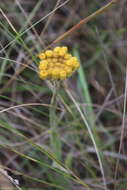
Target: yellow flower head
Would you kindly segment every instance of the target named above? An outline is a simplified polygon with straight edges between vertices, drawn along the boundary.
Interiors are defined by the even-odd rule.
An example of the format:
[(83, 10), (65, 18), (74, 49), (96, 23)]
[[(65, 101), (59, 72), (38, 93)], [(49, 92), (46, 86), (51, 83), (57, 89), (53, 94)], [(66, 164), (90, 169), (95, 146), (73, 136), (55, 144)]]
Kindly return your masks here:
[(44, 80), (46, 79), (59, 80), (63, 80), (67, 78), (72, 75), (73, 72), (77, 70), (80, 66), (79, 62), (76, 57), (75, 57), (68, 53), (68, 48), (64, 46), (62, 47), (56, 47), (52, 50), (46, 50), (46, 51), (39, 54), (38, 57), (40, 58), (39, 67), (39, 74), (40, 78)]

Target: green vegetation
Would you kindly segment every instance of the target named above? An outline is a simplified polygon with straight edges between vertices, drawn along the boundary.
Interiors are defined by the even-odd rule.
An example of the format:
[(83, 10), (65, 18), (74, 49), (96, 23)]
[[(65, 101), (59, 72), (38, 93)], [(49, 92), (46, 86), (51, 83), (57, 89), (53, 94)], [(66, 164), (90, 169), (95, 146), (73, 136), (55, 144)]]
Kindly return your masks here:
[[(127, 176), (126, 167), (127, 163), (126, 138), (125, 134), (127, 86), (126, 65), (127, 48), (126, 47), (126, 11), (125, 0), (119, 0), (118, 3), (108, 7), (105, 12), (97, 12), (98, 16), (93, 14), (107, 3), (100, 0), (90, 1), (85, 0), (75, 1), (70, 0), (62, 1), (58, 0), (54, 1), (38, 0), (39, 1), (29, 0), (25, 1), (13, 0), (11, 1), (5, 0), (0, 2), (0, 149), (0, 162), (1, 168), (7, 171), (15, 179), (19, 179), (21, 190), (100, 190), (125, 190), (127, 187)], [(61, 83), (57, 90), (52, 82), (40, 80), (38, 73), (38, 54), (51, 46), (67, 46), (72, 54), (77, 57), (80, 62), (81, 66), (72, 76)], [(76, 24), (91, 14), (93, 15), (87, 24), (82, 24), (78, 28)], [(74, 32), (65, 33), (74, 25)], [(0, 174), (0, 185), (4, 183)]]

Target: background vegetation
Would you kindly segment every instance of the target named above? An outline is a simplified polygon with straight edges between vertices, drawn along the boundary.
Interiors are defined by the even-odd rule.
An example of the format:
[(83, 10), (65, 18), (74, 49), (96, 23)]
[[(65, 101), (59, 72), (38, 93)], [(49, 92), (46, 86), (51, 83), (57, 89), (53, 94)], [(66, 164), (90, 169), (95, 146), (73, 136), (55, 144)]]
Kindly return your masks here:
[(56, 155), (54, 154), (50, 140), (51, 133), (49, 113), (52, 91), (48, 82), (40, 80), (37, 73), (37, 66), (38, 60), (36, 56), (39, 52), (44, 50), (50, 43), (81, 20), (109, 2), (100, 0), (53, 0), (5, 0), (0, 2), (0, 144), (1, 148), (0, 153), (0, 158), (1, 164), (13, 178), (19, 179), (20, 185), (23, 190), (30, 190), (34, 189), (39, 190), (83, 190), (90, 189), (96, 190), (109, 189), (126, 190), (127, 186), (127, 158), (126, 129), (126, 91), (125, 87), (126, 83), (126, 70), (125, 66), (127, 58), (127, 19), (126, 21), (127, 9), (126, 0), (122, 0), (102, 14), (84, 25), (73, 34), (54, 45), (68, 46), (70, 51), (80, 59), (81, 67), (78, 72), (69, 79), (65, 81), (59, 92), (57, 99), (58, 108), (56, 121), (58, 124), (57, 131), (60, 138), (56, 138), (53, 143), (61, 144), (57, 154), (61, 154), (61, 160), (57, 159)]

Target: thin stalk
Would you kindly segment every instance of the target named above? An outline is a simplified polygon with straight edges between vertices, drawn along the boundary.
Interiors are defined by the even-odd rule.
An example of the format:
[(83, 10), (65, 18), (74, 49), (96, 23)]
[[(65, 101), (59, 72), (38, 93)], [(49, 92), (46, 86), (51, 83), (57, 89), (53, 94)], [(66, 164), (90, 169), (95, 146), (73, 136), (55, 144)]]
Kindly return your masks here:
[(104, 6), (99, 9), (87, 17), (83, 19), (78, 23), (71, 28), (66, 32), (61, 35), (48, 46), (49, 47), (52, 45), (57, 43), (64, 39), (74, 32), (78, 30), (80, 28), (81, 28), (82, 25), (85, 24), (97, 16), (100, 15), (109, 9), (111, 6), (119, 1), (120, 3), (120, 0), (113, 0), (111, 1)]
[[(118, 153), (120, 155), (122, 148), (124, 138), (125, 132), (125, 123), (126, 117), (127, 103), (127, 67), (126, 69), (126, 73), (125, 86), (124, 99), (123, 112), (122, 127), (120, 139), (120, 141)], [(115, 171), (114, 180), (115, 181), (114, 186), (114, 190), (116, 189), (116, 182), (119, 166), (119, 164), (120, 160), (118, 156), (116, 163)]]
[(68, 95), (74, 104), (76, 108), (79, 112), (84, 123), (88, 131), (93, 144), (95, 149), (98, 160), (98, 161), (100, 168), (103, 180), (104, 188), (106, 190), (108, 190), (106, 183), (105, 175), (104, 172), (103, 165), (101, 157), (96, 141), (91, 129), (91, 127), (90, 127), (86, 118), (84, 115), (84, 114), (80, 108), (79, 104), (77, 103), (70, 92), (66, 87), (65, 90)]
[(58, 129), (58, 121), (56, 112), (57, 110), (57, 93), (59, 89), (59, 82), (55, 81), (54, 80), (53, 87), (52, 92), (53, 90), (53, 92), (50, 105), (51, 105), (50, 108), (50, 119), (51, 135), (51, 144), (53, 151), (55, 155), (58, 160), (61, 160), (61, 143), (59, 134)]

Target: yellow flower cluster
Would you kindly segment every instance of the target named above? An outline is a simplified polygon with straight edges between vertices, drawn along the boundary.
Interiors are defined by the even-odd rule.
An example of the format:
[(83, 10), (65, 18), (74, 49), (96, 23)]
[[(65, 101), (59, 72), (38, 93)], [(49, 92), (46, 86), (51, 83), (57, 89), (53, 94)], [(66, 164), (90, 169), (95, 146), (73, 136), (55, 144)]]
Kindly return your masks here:
[(39, 54), (40, 61), (39, 66), (39, 74), (40, 78), (44, 80), (45, 79), (59, 80), (63, 80), (72, 75), (73, 72), (78, 69), (80, 65), (76, 57), (75, 57), (68, 53), (68, 48), (64, 46), (62, 47), (56, 47), (52, 50), (46, 50), (46, 51)]

